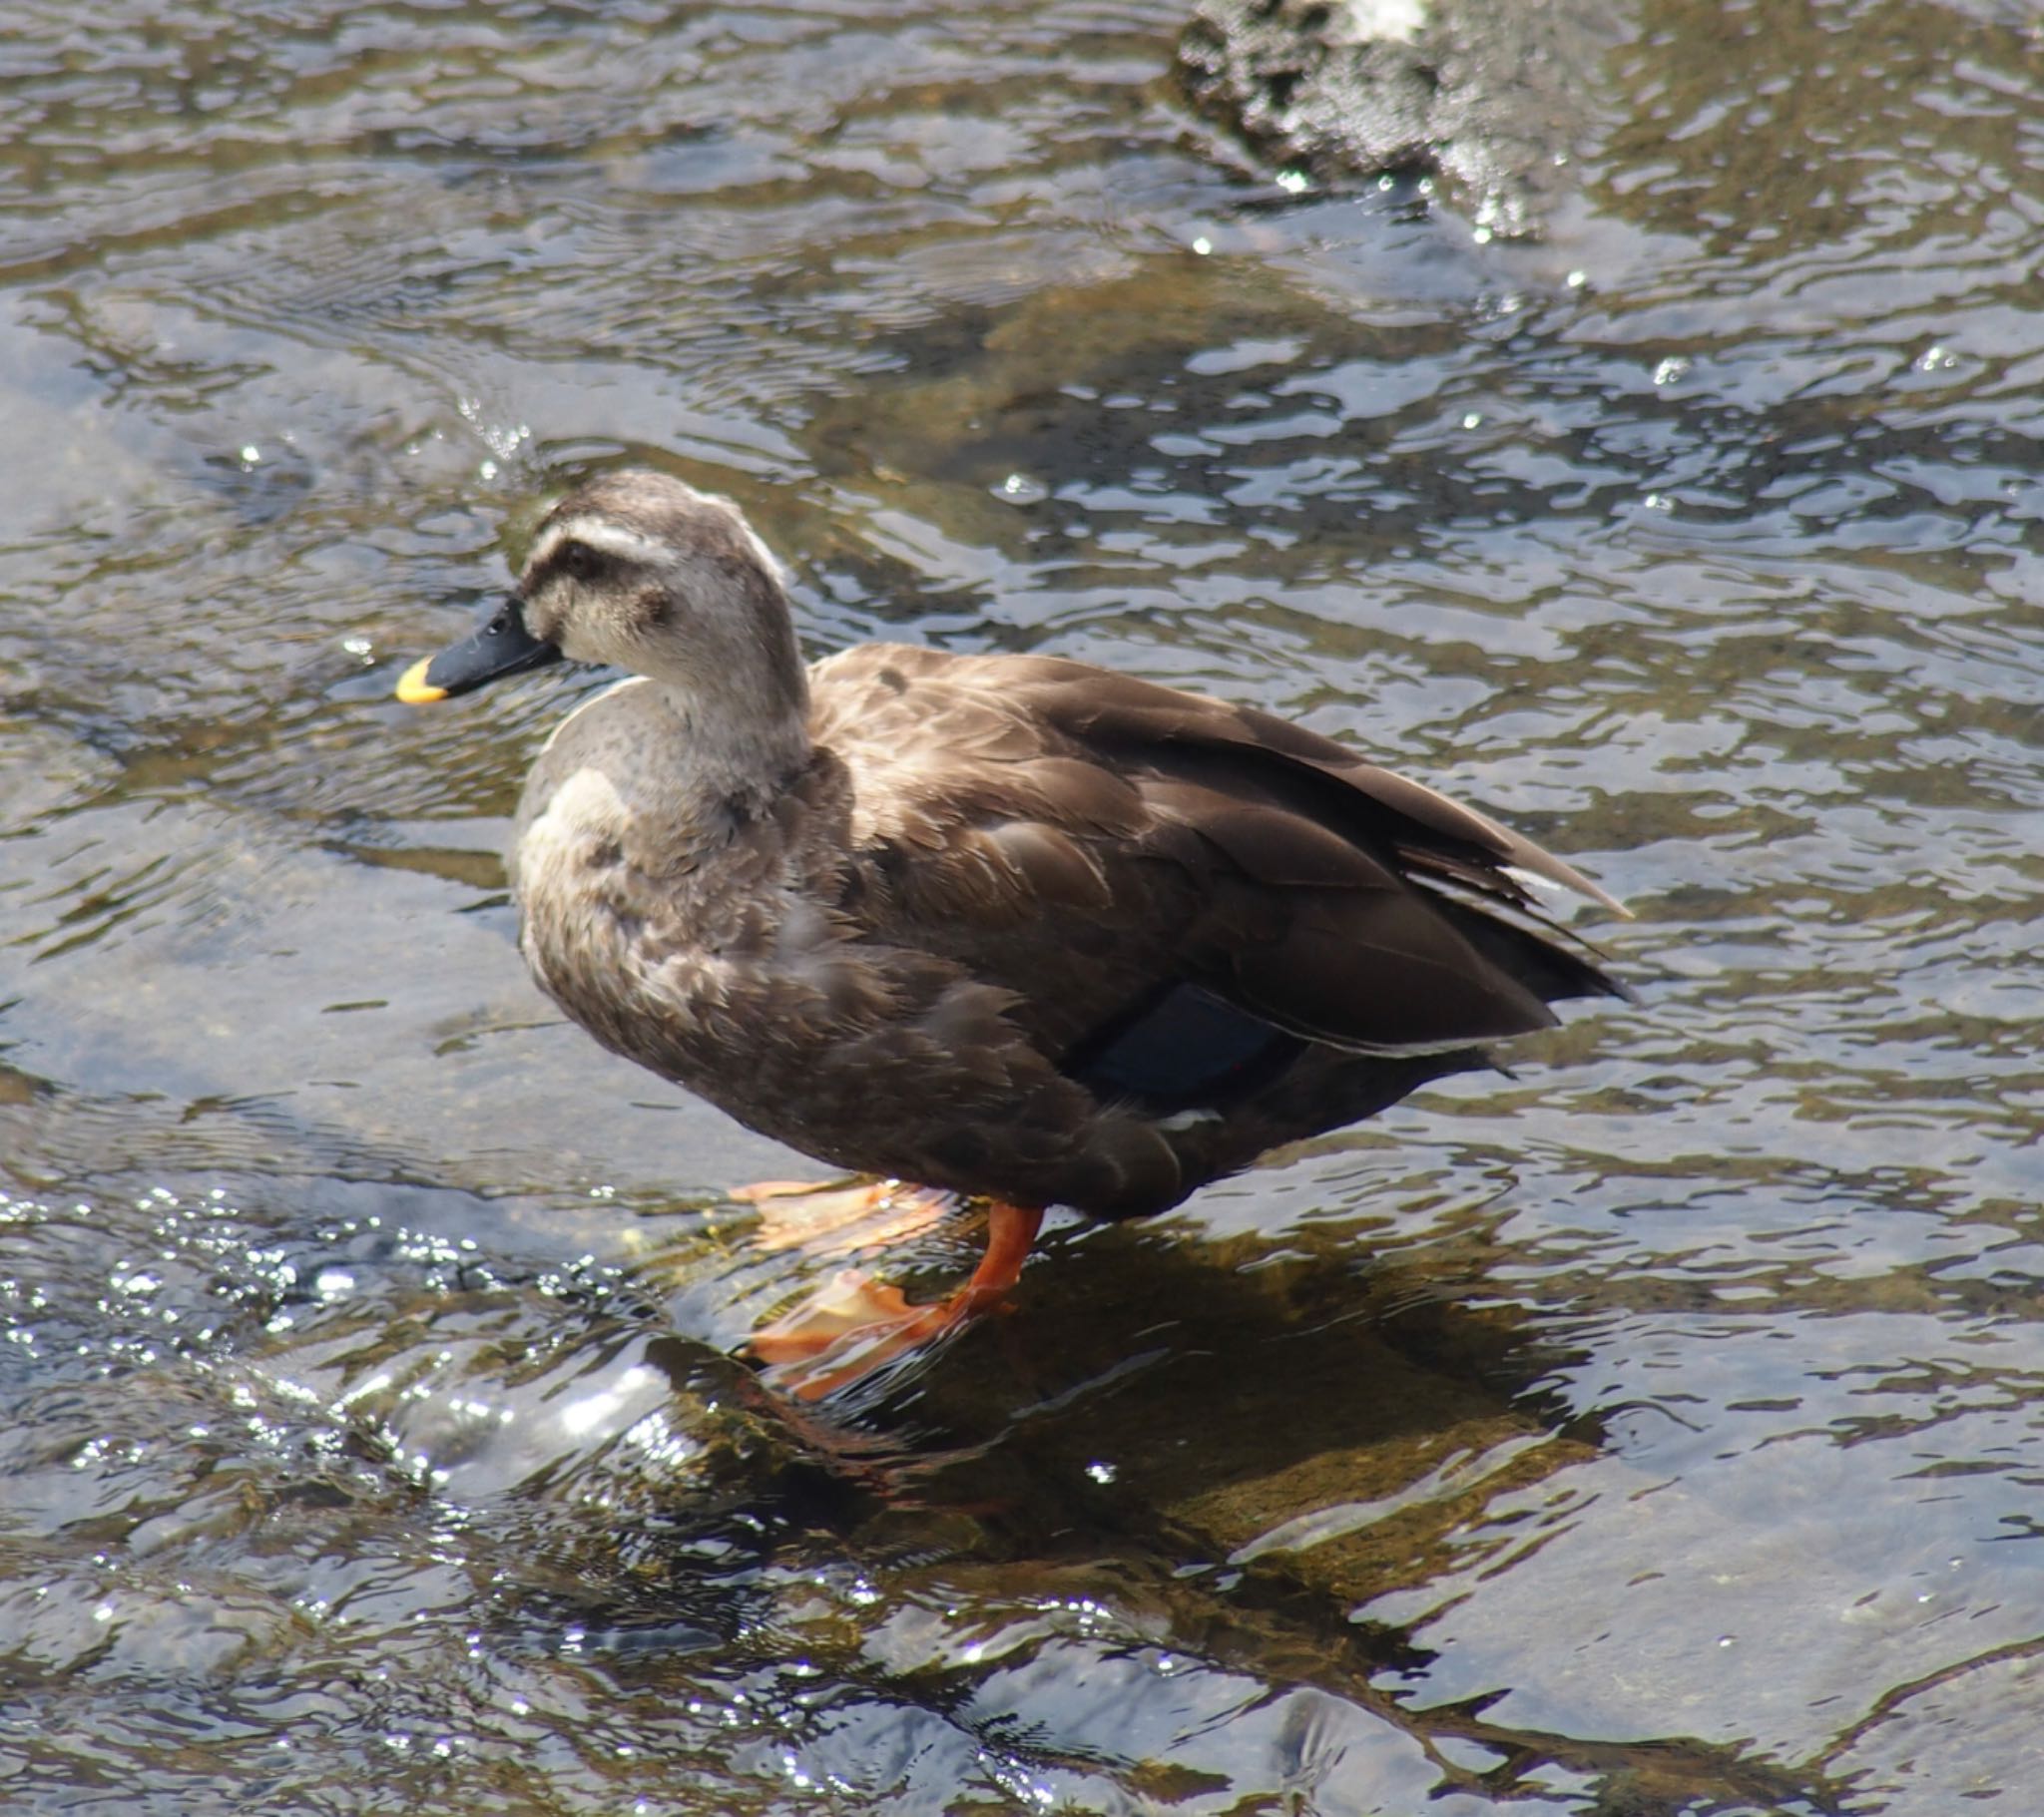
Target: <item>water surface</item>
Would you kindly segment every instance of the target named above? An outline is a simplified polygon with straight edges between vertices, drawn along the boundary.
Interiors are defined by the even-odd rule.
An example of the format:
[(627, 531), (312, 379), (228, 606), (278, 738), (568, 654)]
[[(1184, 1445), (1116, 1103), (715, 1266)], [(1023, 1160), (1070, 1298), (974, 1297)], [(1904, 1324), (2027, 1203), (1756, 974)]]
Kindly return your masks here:
[[(2044, 93), (2028, 7), (1831, 0), (1801, 11), (1654, 2), (1613, 56), (1577, 198), (1539, 244), (1489, 243), (1410, 193), (1321, 198), (1250, 171), (1171, 91), (1172, 4), (210, 5), (21, 6), (0, 66), (0, 1787), (22, 1811), (1719, 1813), (2024, 1811), (2038, 1777), (2044, 1254)], [(1570, 856), (1638, 913), (1592, 930), (1643, 994), (1517, 1049), (1511, 1079), (1454, 1081), (1132, 1228), (1054, 1227), (1005, 1316), (877, 1396), (793, 1411), (728, 1353), (829, 1261), (762, 1247), (735, 1185), (804, 1165), (593, 1048), (521, 976), (496, 851), (532, 748), (594, 678), (545, 678), (423, 714), (388, 699), (397, 669), (459, 628), (552, 491), (628, 457), (734, 495), (790, 566), (811, 651), (877, 635), (1084, 657), (1280, 709), (1461, 794)], [(913, 1236), (887, 1265), (928, 1292), (969, 1262), (970, 1222)]]

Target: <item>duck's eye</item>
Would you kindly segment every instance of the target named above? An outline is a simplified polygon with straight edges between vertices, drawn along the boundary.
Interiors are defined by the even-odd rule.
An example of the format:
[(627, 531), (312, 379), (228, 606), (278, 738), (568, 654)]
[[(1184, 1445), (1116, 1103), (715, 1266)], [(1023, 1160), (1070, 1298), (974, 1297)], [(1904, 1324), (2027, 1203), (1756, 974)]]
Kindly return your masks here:
[(607, 566), (606, 559), (601, 553), (585, 542), (571, 539), (563, 544), (555, 555), (554, 565), (571, 578), (579, 582), (589, 582), (598, 577)]

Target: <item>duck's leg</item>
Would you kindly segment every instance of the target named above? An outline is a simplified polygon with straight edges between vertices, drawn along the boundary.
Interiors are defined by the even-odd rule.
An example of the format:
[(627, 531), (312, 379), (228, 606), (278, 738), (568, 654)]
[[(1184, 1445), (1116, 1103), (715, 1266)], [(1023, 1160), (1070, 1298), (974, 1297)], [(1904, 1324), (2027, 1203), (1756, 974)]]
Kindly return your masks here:
[(816, 1399), (856, 1381), (883, 1363), (992, 1307), (1015, 1285), (1042, 1219), (1042, 1209), (995, 1201), (990, 1209), (986, 1251), (969, 1281), (942, 1300), (918, 1307), (907, 1303), (898, 1288), (846, 1269), (805, 1303), (753, 1335), (748, 1348), (768, 1367), (773, 1383), (804, 1399)]

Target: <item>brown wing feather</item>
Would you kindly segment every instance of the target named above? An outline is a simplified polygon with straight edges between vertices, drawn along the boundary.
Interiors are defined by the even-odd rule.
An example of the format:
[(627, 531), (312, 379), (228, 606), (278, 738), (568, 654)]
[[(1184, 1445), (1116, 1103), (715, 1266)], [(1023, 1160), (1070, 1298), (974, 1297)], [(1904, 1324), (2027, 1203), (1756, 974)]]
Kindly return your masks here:
[(856, 783), (852, 830), (876, 937), (941, 953), (1017, 993), (1016, 1015), (1053, 1054), (1165, 979), (1187, 978), (1291, 1032), (1345, 1047), (1400, 1050), (1456, 1048), (1552, 1024), (1545, 999), (1621, 989), (1530, 908), (1517, 869), (1610, 904), (1612, 900), (1563, 862), (1483, 816), (1285, 720), (1070, 662), (1016, 657), (961, 658), (909, 647), (865, 646), (819, 665), (813, 682), (815, 740), (841, 757)]

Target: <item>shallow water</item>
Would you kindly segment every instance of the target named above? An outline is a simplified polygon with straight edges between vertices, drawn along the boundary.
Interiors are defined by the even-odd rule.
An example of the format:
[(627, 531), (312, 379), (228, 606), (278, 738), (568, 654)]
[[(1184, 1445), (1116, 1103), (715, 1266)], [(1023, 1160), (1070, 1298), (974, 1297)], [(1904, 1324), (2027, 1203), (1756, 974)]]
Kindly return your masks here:
[[(1541, 244), (1485, 244), (1408, 194), (1302, 197), (1247, 172), (1171, 93), (1172, 4), (321, 7), (20, 5), (0, 65), (0, 1801), (26, 1811), (1938, 1813), (2032, 1802), (2044, 1601), (2044, 57), (2025, 5), (1644, 6), (1599, 98), (1579, 197)], [(1461, 793), (1580, 862), (1639, 916), (1593, 928), (1643, 994), (1518, 1050), (1511, 1080), (1455, 1082), (1131, 1228), (1056, 1227), (1003, 1317), (879, 1395), (791, 1410), (728, 1352), (828, 1260), (762, 1248), (734, 1185), (804, 1165), (593, 1048), (523, 980), (495, 851), (533, 744), (593, 679), (545, 679), (422, 714), (389, 700), (398, 667), (460, 627), (551, 487), (627, 455), (735, 495), (790, 565), (811, 650), (877, 634), (1077, 655), (1278, 707)], [(888, 1264), (927, 1291), (969, 1258), (970, 1224), (919, 1233)]]

